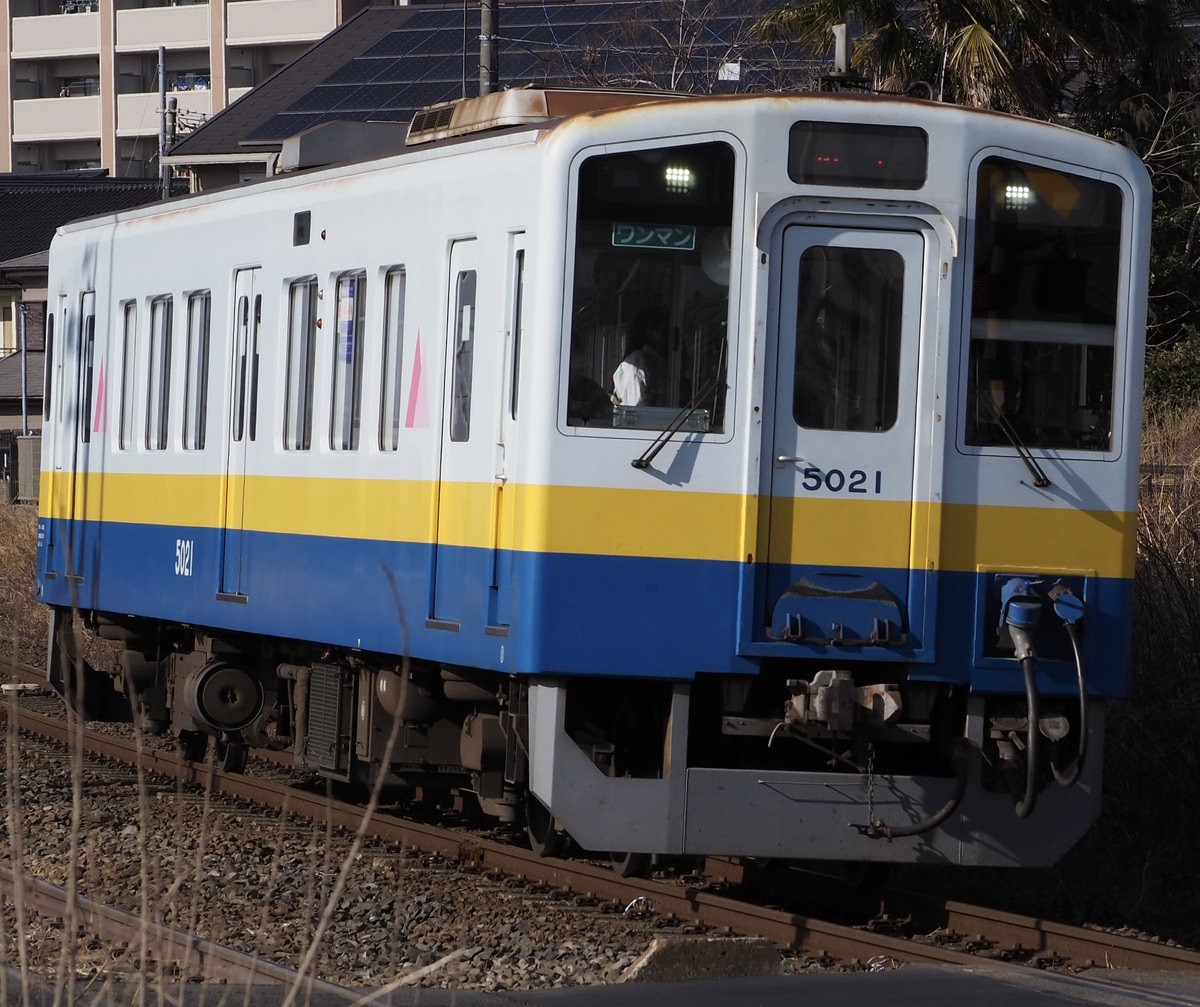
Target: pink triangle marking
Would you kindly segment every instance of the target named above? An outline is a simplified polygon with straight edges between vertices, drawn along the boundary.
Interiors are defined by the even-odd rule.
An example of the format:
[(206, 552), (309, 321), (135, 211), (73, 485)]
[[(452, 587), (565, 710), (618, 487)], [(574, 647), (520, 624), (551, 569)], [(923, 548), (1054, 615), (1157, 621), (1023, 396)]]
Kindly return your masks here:
[(97, 433), (107, 433), (105, 392), (106, 388), (104, 362), (101, 358), (97, 389), (95, 412), (93, 426), (93, 431)]
[(423, 374), (420, 333), (418, 329), (414, 357), (412, 376), (410, 383), (408, 406), (405, 424), (406, 428), (426, 428), (428, 424), (428, 413)]

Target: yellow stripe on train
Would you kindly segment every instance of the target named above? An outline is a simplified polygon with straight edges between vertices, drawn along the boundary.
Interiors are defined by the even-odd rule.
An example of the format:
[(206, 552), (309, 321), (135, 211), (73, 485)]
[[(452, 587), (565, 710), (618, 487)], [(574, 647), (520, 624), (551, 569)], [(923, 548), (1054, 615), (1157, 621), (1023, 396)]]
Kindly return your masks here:
[(1102, 577), (1133, 577), (1136, 514), (1067, 509), (925, 504), (881, 500), (777, 499), (760, 515), (757, 498), (729, 494), (557, 486), (437, 483), (429, 481), (324, 479), (262, 476), (247, 477), (241, 502), (238, 487), (220, 475), (93, 474), (87, 477), (42, 473), (41, 516), (65, 516), (74, 489), (76, 514), (89, 520), (209, 528), (240, 520), (246, 530), (285, 534), (415, 542), (539, 552), (745, 562), (748, 556), (785, 564), (842, 567), (971, 571), (980, 568), (1011, 569), (1026, 562), (1030, 570), (1093, 570)]

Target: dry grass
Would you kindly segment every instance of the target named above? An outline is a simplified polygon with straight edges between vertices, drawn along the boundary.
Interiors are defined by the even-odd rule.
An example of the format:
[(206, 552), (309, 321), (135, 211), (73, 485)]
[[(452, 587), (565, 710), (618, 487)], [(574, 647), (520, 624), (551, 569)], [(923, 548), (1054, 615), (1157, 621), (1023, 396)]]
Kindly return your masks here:
[(27, 661), (34, 661), (44, 648), (47, 622), (46, 609), (35, 601), (36, 582), (35, 577), (37, 521), (35, 508), (26, 506), (0, 503), (0, 645), (6, 653)]

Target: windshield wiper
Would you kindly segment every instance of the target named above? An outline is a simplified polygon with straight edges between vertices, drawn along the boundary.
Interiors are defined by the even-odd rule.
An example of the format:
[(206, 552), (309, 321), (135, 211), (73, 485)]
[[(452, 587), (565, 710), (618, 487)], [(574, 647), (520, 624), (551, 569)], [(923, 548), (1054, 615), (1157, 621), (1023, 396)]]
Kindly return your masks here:
[(689, 401), (659, 434), (642, 455), (632, 461), (632, 466), (639, 469), (646, 469), (661, 450), (683, 426), (699, 402), (716, 389), (720, 375), (712, 378), (695, 393)]
[(1024, 443), (1012, 423), (995, 405), (991, 404), (995, 423), (1006, 436), (1033, 477), (1033, 485), (1038, 488), (1046, 488), (1052, 485), (1050, 480)]

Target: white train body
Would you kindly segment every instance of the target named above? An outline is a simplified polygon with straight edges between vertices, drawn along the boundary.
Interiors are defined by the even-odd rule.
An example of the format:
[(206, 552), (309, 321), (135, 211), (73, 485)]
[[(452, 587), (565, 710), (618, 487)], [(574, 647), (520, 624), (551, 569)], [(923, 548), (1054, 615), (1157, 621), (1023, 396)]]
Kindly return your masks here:
[[(53, 244), (38, 578), (54, 624), (51, 677), (61, 684), (71, 611), (127, 648), (115, 684), (147, 727), (178, 733), (195, 755), (210, 735), (233, 764), (247, 744), (291, 744), (298, 764), (342, 780), (449, 784), (474, 791), (488, 812), (529, 819), (532, 839), (549, 851), (564, 834), (593, 851), (1011, 864), (1052, 863), (1098, 814), (1104, 703), (1127, 690), (1149, 205), (1146, 172), (1125, 149), (1064, 128), (929, 103), (811, 95), (672, 99), (601, 110), (420, 146), (394, 158), (319, 170), (64, 226)], [(1030, 730), (1017, 616), (1033, 611), (1042, 760), (1027, 772), (1021, 740)], [(654, 401), (620, 402), (615, 370), (645, 337)], [(93, 715), (116, 716), (108, 675), (88, 672)], [(1014, 814), (1008, 777), (1028, 783), (1023, 819)], [(1049, 772), (1081, 762), (1074, 787), (1055, 786)], [(1063, 589), (1086, 614), (1062, 616)], [(1088, 669), (1082, 706), (1076, 664)]]

